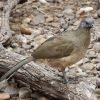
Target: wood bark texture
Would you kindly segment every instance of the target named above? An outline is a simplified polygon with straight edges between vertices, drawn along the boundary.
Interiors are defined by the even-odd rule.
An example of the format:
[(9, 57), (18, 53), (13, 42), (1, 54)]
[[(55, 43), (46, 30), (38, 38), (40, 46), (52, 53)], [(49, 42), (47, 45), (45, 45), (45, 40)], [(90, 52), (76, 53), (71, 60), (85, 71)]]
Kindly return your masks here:
[(4, 43), (9, 39), (10, 39), (12, 35), (11, 32), (9, 24), (9, 20), (10, 14), (14, 6), (15, 7), (17, 5), (20, 0), (3, 0), (1, 1), (0, 2), (1, 3), (0, 10), (0, 43)]
[[(15, 73), (14, 78), (19, 82), (23, 82), (28, 85), (34, 90), (39, 91), (45, 94), (53, 97), (58, 98), (61, 100), (96, 100), (95, 97), (96, 99), (94, 92), (93, 87), (95, 87), (96, 78), (94, 77), (81, 77), (77, 79), (78, 80), (73, 83), (72, 81), (66, 84), (63, 82), (62, 73), (57, 70), (52, 68), (48, 66), (44, 66), (43, 64), (38, 64), (33, 61), (28, 64), (27, 64), (20, 69), (19, 69), (17, 73)], [(13, 65), (26, 58), (25, 56), (20, 55), (13, 52), (8, 51), (4, 50), (3, 50), (1, 51), (0, 52), (0, 75), (4, 74), (4, 73), (10, 69), (11, 69), (12, 65)]]

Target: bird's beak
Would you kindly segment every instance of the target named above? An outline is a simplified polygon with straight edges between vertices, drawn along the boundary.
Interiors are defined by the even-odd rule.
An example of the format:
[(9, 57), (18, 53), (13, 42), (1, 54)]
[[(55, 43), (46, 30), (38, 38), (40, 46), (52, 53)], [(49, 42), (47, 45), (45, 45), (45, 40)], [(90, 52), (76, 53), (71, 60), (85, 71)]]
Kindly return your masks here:
[(96, 28), (95, 27), (93, 23), (91, 27), (91, 32), (94, 33), (95, 33)]
[(90, 24), (89, 26), (90, 28), (94, 28), (94, 24)]
[(91, 27), (94, 28), (94, 24), (92, 24)]

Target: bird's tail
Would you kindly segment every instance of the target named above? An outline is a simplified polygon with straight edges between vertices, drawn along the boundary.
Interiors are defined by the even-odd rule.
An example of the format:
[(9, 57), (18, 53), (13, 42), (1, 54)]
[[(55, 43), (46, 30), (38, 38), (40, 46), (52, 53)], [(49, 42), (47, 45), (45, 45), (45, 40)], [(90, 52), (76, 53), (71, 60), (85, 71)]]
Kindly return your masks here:
[(7, 72), (0, 78), (0, 82), (4, 80), (12, 75), (13, 75), (13, 73), (17, 71), (19, 68), (33, 60), (35, 59), (31, 56), (32, 57), (29, 57), (23, 60), (15, 65)]

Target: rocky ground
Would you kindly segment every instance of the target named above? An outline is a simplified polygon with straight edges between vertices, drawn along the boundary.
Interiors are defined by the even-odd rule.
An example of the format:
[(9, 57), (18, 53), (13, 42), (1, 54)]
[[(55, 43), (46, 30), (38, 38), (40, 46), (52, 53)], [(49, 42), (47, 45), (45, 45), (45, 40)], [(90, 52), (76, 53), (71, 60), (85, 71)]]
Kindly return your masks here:
[[(99, 2), (96, 0), (58, 0), (47, 0), (47, 3), (42, 3), (41, 1), (43, 0), (40, 0), (40, 2), (36, 0), (28, 0), (28, 2), (18, 4), (12, 11), (11, 13), (10, 20), (10, 25), (13, 35), (11, 40), (5, 44), (4, 45), (8, 50), (13, 51), (22, 55), (31, 55), (31, 52), (47, 39), (55, 35), (63, 34), (64, 31), (73, 30), (75, 30), (79, 24), (81, 18), (79, 18), (78, 12), (80, 8), (85, 7), (89, 7), (89, 6), (93, 7), (93, 11), (90, 12), (89, 15), (94, 17), (95, 21), (95, 32), (91, 34), (92, 40), (91, 38), (91, 43), (85, 57), (78, 63), (78, 67), (73, 68), (73, 73), (76, 72), (81, 72), (84, 76), (88, 77), (89, 76), (93, 77), (94, 76), (100, 76), (99, 74), (100, 68), (100, 10), (99, 6), (100, 6)], [(35, 97), (32, 100), (54, 100), (52, 98), (46, 97), (40, 94), (36, 93), (32, 93), (32, 95)], [(14, 97), (13, 100), (20, 100), (15, 98), (17, 98), (18, 97)], [(22, 100), (31, 100), (31, 99), (19, 99)], [(100, 80), (98, 80), (98, 85), (100, 85)]]

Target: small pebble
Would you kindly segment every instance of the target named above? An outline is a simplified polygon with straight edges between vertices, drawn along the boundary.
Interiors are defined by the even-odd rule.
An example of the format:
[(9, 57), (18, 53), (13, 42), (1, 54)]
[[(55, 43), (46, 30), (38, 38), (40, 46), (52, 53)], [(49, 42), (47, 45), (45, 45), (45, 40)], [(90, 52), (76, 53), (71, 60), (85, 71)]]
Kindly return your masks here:
[(35, 25), (37, 25), (45, 22), (45, 18), (43, 14), (42, 13), (38, 13), (32, 18), (32, 22), (31, 20), (30, 24)]
[(44, 4), (48, 4), (49, 3), (45, 0), (39, 0), (40, 3)]
[(78, 15), (76, 16), (80, 15), (85, 14), (93, 10), (93, 7), (83, 7), (85, 8), (80, 8), (79, 12), (78, 10), (76, 14)]
[(100, 89), (98, 87), (96, 90), (95, 88), (95, 93), (100, 95)]
[(63, 14), (73, 15), (73, 11), (72, 8), (68, 7), (67, 6), (63, 12)]
[(87, 53), (86, 57), (90, 59), (96, 58), (97, 56), (94, 50), (89, 50)]
[(8, 93), (13, 96), (14, 95), (18, 95), (18, 88), (15, 86), (11, 86), (14, 85), (13, 83), (12, 85), (8, 85), (5, 89), (4, 92), (7, 93)]
[(46, 22), (52, 22), (54, 20), (53, 16), (49, 16), (46, 18)]
[(100, 42), (96, 42), (94, 45), (94, 47), (93, 47), (96, 53), (100, 53)]
[(89, 58), (84, 58), (83, 60), (83, 64), (90, 62)]
[(31, 47), (31, 45), (25, 44), (23, 42), (22, 47), (22, 48), (26, 49), (30, 49)]
[(100, 71), (100, 63), (99, 64), (98, 63), (96, 67), (97, 71)]
[(25, 36), (21, 35), (17, 35), (16, 38), (17, 42), (22, 44), (23, 43), (27, 43), (27, 38)]
[(78, 67), (76, 67), (76, 72), (78, 73), (82, 73), (82, 69)]
[(6, 100), (10, 99), (10, 97), (9, 93), (0, 93), (0, 100)]
[(100, 79), (98, 78), (97, 77), (96, 83), (96, 87), (99, 88), (100, 88)]
[(29, 98), (31, 95), (31, 90), (30, 89), (26, 87), (23, 87), (19, 89), (19, 98), (24, 99)]
[(39, 100), (48, 100), (44, 97), (40, 97)]
[(100, 17), (100, 8), (97, 12), (98, 17)]
[(94, 64), (90, 63), (86, 63), (84, 64), (80, 67), (84, 70), (91, 70), (95, 67)]
[(32, 29), (26, 25), (24, 24), (23, 24), (20, 26), (20, 30), (22, 34), (31, 35), (32, 33)]
[(11, 47), (14, 48), (18, 47), (18, 44), (17, 43), (13, 43), (12, 42)]
[(98, 17), (97, 11), (93, 16), (96, 20)]
[(31, 18), (27, 17), (29, 18), (25, 18), (23, 21), (23, 23), (29, 23), (31, 20)]

